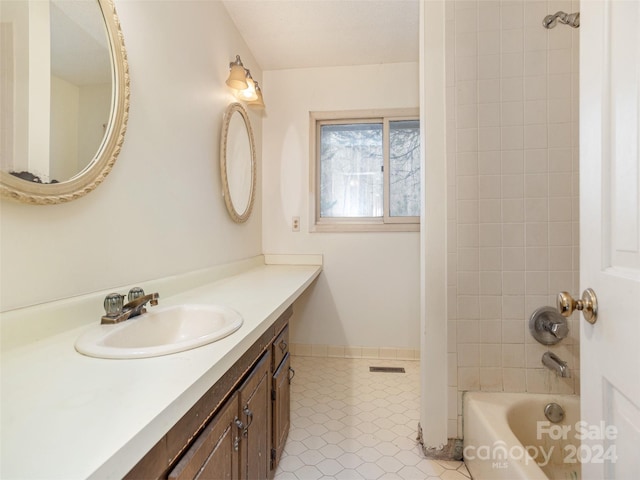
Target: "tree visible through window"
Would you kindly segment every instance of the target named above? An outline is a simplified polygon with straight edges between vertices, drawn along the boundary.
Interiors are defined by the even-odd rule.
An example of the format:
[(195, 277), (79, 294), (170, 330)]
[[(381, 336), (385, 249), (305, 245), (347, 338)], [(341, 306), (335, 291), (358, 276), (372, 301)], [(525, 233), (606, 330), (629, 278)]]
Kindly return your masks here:
[(389, 157), (390, 165), (389, 171), (390, 209), (389, 216), (394, 217), (408, 217), (420, 215), (420, 132), (418, 120), (389, 121), (390, 149)]
[(383, 215), (383, 148), (382, 124), (366, 124), (321, 125), (320, 184), (320, 217), (378, 217)]
[(316, 131), (316, 173), (318, 180), (316, 201), (318, 205), (316, 223), (356, 223), (360, 220), (365, 223), (418, 223), (420, 212), (420, 136), (419, 119), (383, 117), (357, 119), (317, 120)]

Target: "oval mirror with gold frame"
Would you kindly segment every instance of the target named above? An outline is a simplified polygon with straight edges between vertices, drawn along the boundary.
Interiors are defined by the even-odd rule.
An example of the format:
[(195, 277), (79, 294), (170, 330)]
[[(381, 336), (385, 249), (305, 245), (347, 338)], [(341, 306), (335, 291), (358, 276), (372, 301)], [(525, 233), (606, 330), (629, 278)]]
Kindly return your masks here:
[[(0, 171), (0, 195), (4, 198), (25, 203), (40, 205), (63, 203), (82, 197), (96, 188), (110, 172), (121, 150), (128, 120), (130, 87), (127, 57), (119, 21), (112, 0), (75, 1), (61, 0), (42, 2), (35, 0), (28, 2), (10, 2), (17, 5), (31, 4), (24, 8), (46, 8), (45, 22), (41, 42), (35, 47), (29, 43), (29, 56), (38, 54), (30, 49), (39, 47), (51, 52), (50, 72), (41, 72), (39, 77), (27, 72), (27, 79), (16, 80), (2, 86), (4, 99), (26, 98), (25, 102), (16, 101), (13, 119), (29, 116), (29, 123), (16, 121), (8, 140), (4, 138), (2, 167)], [(104, 52), (101, 74), (106, 81), (106, 93), (75, 93), (76, 97), (93, 95), (92, 100), (99, 96), (104, 100), (100, 107), (90, 101), (86, 103), (89, 107), (78, 106), (66, 101), (72, 94), (60, 97), (58, 92), (64, 89), (68, 92), (77, 87), (69, 77), (84, 77), (87, 84), (93, 80), (87, 79), (101, 69), (97, 67), (92, 71), (84, 64), (91, 54), (74, 65), (70, 60), (79, 56), (73, 47), (86, 43), (94, 44), (96, 52)], [(52, 172), (60, 170), (54, 150), (60, 143), (61, 134), (54, 130), (62, 123), (69, 124), (69, 114), (80, 127), (76, 135), (78, 144), (86, 143), (89, 135), (80, 130), (85, 119), (74, 111), (87, 112), (93, 117), (93, 143), (79, 146), (73, 145), (66, 150), (75, 152), (75, 169), (60, 177)], [(30, 95), (35, 91), (44, 93), (40, 115), (23, 112), (21, 106), (35, 104), (34, 98), (21, 96), (18, 90), (28, 82)], [(35, 28), (31, 23), (34, 16), (7, 11), (3, 5), (2, 15), (4, 24), (7, 16), (11, 17), (13, 30)], [(8, 52), (16, 58), (23, 47), (13, 44)], [(42, 143), (48, 145), (34, 157), (32, 151)], [(54, 113), (55, 103), (62, 103), (63, 114)], [(38, 81), (46, 82), (35, 87), (31, 84)], [(41, 125), (33, 127), (32, 117)], [(14, 72), (14, 77), (20, 78), (21, 72)], [(41, 142), (38, 133), (47, 138)], [(97, 115), (102, 110), (102, 119)], [(87, 88), (84, 83), (80, 88)]]
[(224, 116), (221, 139), (220, 156), (220, 164), (223, 193), (227, 210), (232, 219), (238, 223), (243, 223), (249, 218), (255, 199), (256, 173), (256, 156), (253, 132), (248, 114), (244, 107), (238, 103), (232, 103), (227, 108)]

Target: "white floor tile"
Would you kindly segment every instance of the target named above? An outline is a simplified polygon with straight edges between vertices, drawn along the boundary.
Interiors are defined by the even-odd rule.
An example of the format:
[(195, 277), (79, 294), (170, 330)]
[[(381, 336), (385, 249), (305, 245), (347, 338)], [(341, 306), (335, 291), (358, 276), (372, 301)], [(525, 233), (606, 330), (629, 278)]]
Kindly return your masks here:
[[(293, 356), (292, 366), (296, 371), (291, 390), (291, 428), (281, 461), (274, 480), (469, 480), (470, 476), (464, 463), (425, 460), (416, 441), (416, 434), (419, 416), (419, 365), (417, 361), (356, 358), (326, 358)], [(369, 366), (396, 366), (405, 368), (405, 373), (369, 372)]]

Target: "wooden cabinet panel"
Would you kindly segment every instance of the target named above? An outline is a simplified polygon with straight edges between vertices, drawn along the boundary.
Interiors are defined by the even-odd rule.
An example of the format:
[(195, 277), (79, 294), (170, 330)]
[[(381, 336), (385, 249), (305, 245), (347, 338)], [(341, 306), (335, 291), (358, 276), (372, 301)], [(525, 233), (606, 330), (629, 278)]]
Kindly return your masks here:
[(272, 460), (271, 469), (275, 471), (283, 451), (288, 434), (290, 425), (290, 379), (289, 375), (290, 367), (290, 355), (287, 354), (272, 379), (272, 387), (273, 391), (272, 398), (272, 406), (273, 420), (272, 431), (273, 435), (272, 440)]
[(287, 325), (279, 334), (274, 341), (272, 348), (273, 354), (272, 371), (276, 371), (281, 364), (282, 360), (289, 351), (289, 330)]
[(234, 394), (206, 427), (169, 475), (169, 480), (234, 480), (238, 478), (239, 464), (239, 458), (237, 444), (240, 431), (236, 424), (238, 408), (238, 394)]
[(270, 463), (269, 459), (271, 430), (270, 407), (270, 392), (269, 371), (271, 355), (268, 350), (260, 360), (239, 390), (240, 410), (240, 419), (246, 426), (242, 433), (242, 439), (240, 443), (240, 478), (244, 480), (267, 480)]

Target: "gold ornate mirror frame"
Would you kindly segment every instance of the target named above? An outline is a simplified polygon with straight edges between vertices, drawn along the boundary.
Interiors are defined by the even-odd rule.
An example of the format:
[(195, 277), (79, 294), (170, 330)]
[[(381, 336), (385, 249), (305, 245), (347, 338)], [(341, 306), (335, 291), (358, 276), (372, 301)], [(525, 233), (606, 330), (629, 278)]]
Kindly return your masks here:
[[(224, 200), (228, 212), (233, 221), (240, 223), (246, 222), (250, 216), (255, 199), (256, 179), (256, 156), (254, 136), (249, 117), (245, 108), (239, 103), (232, 103), (227, 108), (224, 116), (221, 139), (220, 152), (220, 166)], [(242, 145), (242, 151), (248, 150), (244, 158), (240, 158), (234, 155), (237, 151), (233, 148), (233, 144), (246, 139), (247, 145)], [(238, 188), (233, 187), (241, 183), (240, 194), (244, 189), (248, 198), (238, 197)], [(237, 119), (236, 114), (242, 118), (242, 122), (232, 122), (232, 120)], [(244, 126), (244, 130), (233, 130), (240, 125)], [(240, 211), (243, 204), (245, 209)]]
[(19, 202), (41, 205), (64, 203), (82, 197), (96, 188), (110, 172), (120, 152), (124, 139), (128, 118), (130, 89), (127, 57), (121, 28), (112, 0), (96, 0), (100, 6), (105, 22), (112, 60), (113, 91), (111, 115), (101, 147), (87, 167), (71, 179), (57, 183), (36, 183), (21, 179), (4, 171), (0, 171), (0, 196)]

